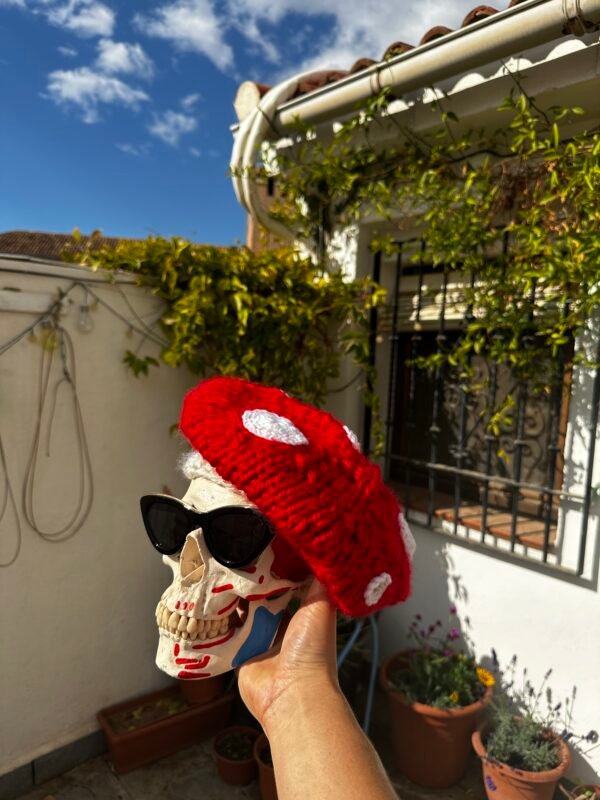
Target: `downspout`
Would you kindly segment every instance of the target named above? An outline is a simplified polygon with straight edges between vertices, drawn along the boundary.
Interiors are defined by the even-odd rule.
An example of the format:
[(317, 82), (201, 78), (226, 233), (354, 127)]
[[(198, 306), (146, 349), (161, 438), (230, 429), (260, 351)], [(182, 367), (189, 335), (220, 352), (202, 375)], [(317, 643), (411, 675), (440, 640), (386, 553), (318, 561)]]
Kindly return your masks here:
[(358, 105), (385, 88), (390, 88), (396, 96), (431, 85), (441, 80), (568, 35), (580, 36), (597, 29), (600, 24), (600, 0), (528, 0), (520, 4), (461, 29), (304, 96), (291, 100), (303, 75), (297, 76), (275, 87), (263, 97), (253, 113), (243, 122), (237, 133), (231, 160), (237, 198), (261, 224), (278, 235), (293, 238), (294, 234), (269, 216), (260, 199), (249, 171), (256, 163), (257, 154), (264, 141), (282, 135), (300, 121), (306, 124), (315, 124), (337, 119), (355, 110)]

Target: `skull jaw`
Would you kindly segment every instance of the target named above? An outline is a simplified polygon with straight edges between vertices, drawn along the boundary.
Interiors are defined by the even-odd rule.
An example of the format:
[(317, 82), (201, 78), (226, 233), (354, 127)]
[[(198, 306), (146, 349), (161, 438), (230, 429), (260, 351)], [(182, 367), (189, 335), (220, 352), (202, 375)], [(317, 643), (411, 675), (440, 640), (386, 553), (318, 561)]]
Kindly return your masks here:
[(213, 640), (197, 641), (175, 639), (173, 634), (159, 628), (159, 641), (156, 659), (156, 666), (171, 677), (183, 680), (198, 680), (219, 675), (236, 668), (246, 661), (267, 651), (272, 645), (295, 587), (273, 600), (250, 603), (247, 617), (242, 626), (230, 629), (226, 634), (218, 636)]

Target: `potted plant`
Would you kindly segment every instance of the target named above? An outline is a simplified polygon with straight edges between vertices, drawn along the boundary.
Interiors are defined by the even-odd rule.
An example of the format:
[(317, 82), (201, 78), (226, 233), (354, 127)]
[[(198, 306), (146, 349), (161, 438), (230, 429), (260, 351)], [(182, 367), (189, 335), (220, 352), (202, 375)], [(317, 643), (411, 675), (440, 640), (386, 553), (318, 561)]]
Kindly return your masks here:
[(257, 776), (257, 766), (254, 756), (254, 744), (259, 735), (259, 731), (248, 726), (237, 725), (228, 727), (221, 731), (215, 738), (213, 742), (213, 753), (219, 774), (224, 782), (231, 785), (245, 786), (252, 782)]
[(209, 702), (223, 695), (226, 689), (231, 673), (224, 673), (213, 677), (191, 680), (179, 680), (179, 685), (180, 691), (185, 701), (190, 704), (196, 704), (201, 705)]
[(229, 692), (203, 705), (190, 704), (182, 697), (178, 686), (171, 686), (165, 689), (138, 697), (101, 710), (98, 714), (98, 720), (107, 740), (108, 746), (117, 772), (123, 773), (152, 762), (194, 742), (213, 735), (223, 727), (229, 718), (233, 701), (233, 693)]
[(269, 742), (264, 732), (256, 740), (254, 746), (254, 754), (259, 772), (259, 783), (261, 796), (262, 800), (277, 800), (277, 793), (274, 770)]
[[(445, 788), (458, 782), (466, 770), (469, 756), (471, 735), (491, 697), (495, 680), (492, 674), (478, 665), (473, 658), (456, 647), (460, 634), (454, 625), (445, 636), (440, 633), (442, 626), (441, 619), (425, 628), (422, 624), (421, 614), (417, 614), (409, 629), (409, 635), (415, 644), (413, 649), (394, 654), (383, 663), (380, 672), (380, 682), (389, 699), (392, 728), (392, 742), (396, 763), (401, 772), (414, 783), (431, 788)], [(451, 616), (456, 614), (455, 606), (450, 606)]]
[(559, 789), (564, 796), (570, 800), (600, 800), (600, 785), (594, 784), (584, 784), (575, 786), (570, 789), (565, 788), (563, 785), (559, 784)]
[[(568, 730), (571, 720), (573, 698), (554, 704), (551, 689), (546, 685), (553, 670), (548, 670), (537, 693), (529, 680), (525, 668), (520, 688), (515, 682), (516, 656), (512, 657), (507, 676), (502, 676), (504, 694), (496, 698), (490, 705), (490, 717), (473, 735), (472, 740), (475, 751), (482, 761), (483, 776), (487, 798), (501, 797), (505, 800), (552, 800), (559, 780), (565, 775), (571, 765), (571, 754), (567, 742), (597, 741), (598, 734), (593, 730), (584, 737), (576, 736)], [(543, 711), (544, 697), (546, 707)]]

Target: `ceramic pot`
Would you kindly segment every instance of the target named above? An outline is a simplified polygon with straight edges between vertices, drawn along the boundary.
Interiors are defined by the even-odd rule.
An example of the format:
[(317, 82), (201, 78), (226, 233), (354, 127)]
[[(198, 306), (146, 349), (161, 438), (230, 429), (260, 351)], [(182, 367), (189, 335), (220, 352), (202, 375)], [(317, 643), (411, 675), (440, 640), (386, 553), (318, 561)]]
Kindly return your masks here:
[(178, 681), (181, 694), (188, 703), (201, 705), (210, 702), (224, 694), (231, 673), (225, 673), (214, 677), (192, 680), (180, 680)]
[(418, 785), (437, 789), (446, 788), (458, 783), (466, 770), (471, 750), (471, 735), (478, 725), (480, 718), (492, 695), (492, 688), (488, 687), (480, 700), (468, 706), (448, 709), (441, 709), (411, 701), (399, 691), (391, 687), (390, 676), (407, 659), (408, 653), (398, 653), (385, 660), (380, 669), (380, 684), (388, 696), (391, 717), (392, 745), (397, 767), (409, 780)]
[(213, 742), (213, 753), (217, 766), (218, 773), (223, 781), (230, 785), (246, 786), (257, 777), (257, 766), (254, 756), (254, 744), (259, 735), (259, 730), (245, 726), (231, 726), (221, 731), (215, 738)]
[(482, 726), (473, 733), (472, 740), (473, 748), (482, 761), (483, 777), (487, 799), (492, 800), (499, 798), (503, 800), (552, 800), (559, 779), (565, 775), (571, 765), (571, 755), (568, 747), (563, 740), (558, 737), (560, 761), (559, 765), (553, 769), (542, 772), (531, 772), (514, 768), (497, 761), (488, 759), (484, 741), (486, 734), (487, 726)]
[(257, 738), (254, 747), (254, 754), (257, 765), (258, 764), (260, 793), (262, 800), (277, 800), (277, 793), (274, 770), (271, 761), (270, 748), (268, 740), (264, 733)]

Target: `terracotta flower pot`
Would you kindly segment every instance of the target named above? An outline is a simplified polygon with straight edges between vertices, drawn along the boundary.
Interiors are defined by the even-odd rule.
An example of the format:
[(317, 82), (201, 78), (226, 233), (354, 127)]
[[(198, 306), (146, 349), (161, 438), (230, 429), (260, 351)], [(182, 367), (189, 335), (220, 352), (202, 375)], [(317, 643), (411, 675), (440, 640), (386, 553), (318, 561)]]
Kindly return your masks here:
[(155, 761), (195, 742), (213, 735), (223, 728), (229, 718), (234, 698), (232, 691), (204, 705), (191, 705), (182, 699), (177, 685), (134, 698), (102, 710), (98, 714), (98, 720), (105, 734), (111, 755), (117, 772), (124, 773)]
[(221, 779), (227, 784), (243, 786), (247, 785), (255, 779), (257, 774), (257, 766), (254, 756), (254, 744), (260, 733), (256, 729), (245, 726), (231, 726), (221, 731), (215, 738), (213, 742), (213, 753)]
[(473, 748), (482, 761), (483, 776), (486, 793), (489, 800), (500, 798), (504, 800), (552, 800), (559, 779), (565, 775), (571, 765), (571, 755), (568, 747), (563, 740), (558, 737), (560, 764), (553, 769), (541, 772), (531, 772), (514, 768), (497, 761), (488, 758), (483, 740), (487, 728), (483, 726), (473, 733), (472, 738)]
[(391, 687), (390, 676), (393, 671), (406, 657), (407, 653), (396, 653), (383, 663), (380, 670), (380, 682), (388, 697), (390, 706), (393, 750), (397, 767), (413, 783), (429, 788), (446, 788), (459, 782), (466, 770), (470, 753), (471, 736), (477, 725), (481, 715), (492, 697), (492, 688), (488, 687), (480, 700), (468, 706), (448, 709), (441, 709), (408, 700), (401, 692)]
[(224, 694), (230, 675), (228, 672), (214, 677), (192, 680), (180, 680), (178, 681), (181, 694), (188, 703), (201, 705), (202, 704), (208, 703)]
[(269, 742), (264, 732), (257, 739), (254, 746), (254, 755), (258, 766), (260, 791), (262, 800), (277, 800), (277, 793), (274, 770), (272, 765)]

